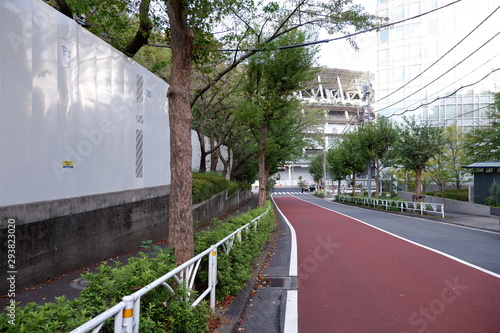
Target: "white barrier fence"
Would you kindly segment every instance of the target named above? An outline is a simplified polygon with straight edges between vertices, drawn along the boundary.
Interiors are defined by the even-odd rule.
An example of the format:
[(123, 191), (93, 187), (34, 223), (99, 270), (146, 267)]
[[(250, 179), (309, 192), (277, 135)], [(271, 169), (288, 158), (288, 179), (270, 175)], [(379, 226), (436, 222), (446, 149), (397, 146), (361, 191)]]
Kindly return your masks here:
[(175, 293), (174, 289), (166, 282), (171, 278), (179, 285), (183, 283), (191, 290), (194, 284), (196, 275), (201, 262), (204, 257), (208, 255), (208, 287), (191, 305), (196, 306), (210, 293), (210, 307), (215, 308), (215, 294), (217, 282), (217, 252), (219, 247), (222, 246), (224, 252), (229, 255), (235, 239), (241, 242), (241, 235), (243, 231), (249, 232), (251, 226), (256, 231), (260, 219), (270, 212), (270, 206), (265, 212), (245, 225), (239, 228), (223, 239), (203, 252), (134, 293), (123, 297), (122, 301), (69, 333), (74, 333), (99, 332), (106, 320), (114, 317), (114, 333), (138, 333), (140, 320), (140, 305), (141, 297), (161, 285), (165, 287), (173, 293)]
[(421, 216), (425, 213), (435, 213), (440, 214), (443, 219), (444, 217), (444, 204), (423, 202), (401, 201), (385, 199), (380, 199), (359, 197), (336, 195), (335, 200), (340, 202), (344, 202), (358, 204), (367, 206), (378, 207), (385, 207), (386, 210), (393, 209), (397, 209), (401, 211), (401, 212), (406, 211), (420, 212)]

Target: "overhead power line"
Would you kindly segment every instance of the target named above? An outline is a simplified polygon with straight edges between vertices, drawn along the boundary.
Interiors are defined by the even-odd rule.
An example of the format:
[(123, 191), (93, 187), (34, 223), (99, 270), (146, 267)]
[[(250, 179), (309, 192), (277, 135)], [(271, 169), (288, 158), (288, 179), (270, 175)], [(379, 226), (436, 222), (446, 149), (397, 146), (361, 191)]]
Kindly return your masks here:
[[(388, 28), (401, 23), (421, 17), (440, 10), (455, 4), (463, 0), (457, 0), (450, 3), (418, 15), (394, 22), (379, 26), (369, 29), (346, 35), (339, 37), (299, 44), (278, 47), (278, 49), (288, 49), (308, 46), (326, 43), (339, 40), (346, 39), (362, 34), (383, 29)], [(265, 50), (260, 48), (256, 48), (254, 49), (223, 49), (217, 50), (220, 52), (259, 52)], [(146, 45), (153, 47), (166, 48), (170, 48), (170, 45), (150, 44)]]
[(411, 112), (416, 110), (424, 106), (430, 105), (438, 100), (448, 98), (454, 95), (459, 91), (465, 88), (473, 86), (485, 79), (492, 74), (500, 70), (500, 68), (496, 68), (490, 72), (482, 78), (473, 83), (466, 85), (464, 85), (460, 87), (451, 93), (447, 95), (442, 97), (438, 97), (433, 100), (429, 102), (423, 103), (416, 107), (412, 109), (407, 109), (399, 113), (394, 113), (388, 116), (381, 116), (385, 118), (390, 118), (394, 116), (400, 116), (408, 112)]
[(500, 9), (500, 5), (472, 30), (464, 37), (450, 49), (433, 63), (423, 71), (412, 79), (397, 89), (385, 96), (377, 100), (375, 103), (379, 102), (384, 99), (394, 94), (399, 91), (425, 73), (429, 70), (446, 56), (450, 53), (457, 47), (483, 24), (499, 9)]
[(500, 32), (497, 32), (496, 34), (467, 56), (459, 62), (453, 66), (444, 73), (439, 76), (435, 79), (430, 82), (419, 89), (400, 100), (385, 107), (379, 110), (375, 111), (376, 112), (380, 112), (398, 104), (402, 102), (412, 96), (421, 91), (447, 74), (462, 63), (473, 55), (489, 43), (496, 37), (500, 34)]
[[(500, 53), (497, 53), (497, 54), (477, 67), (473, 70), (455, 81), (447, 86), (436, 92), (426, 97), (427, 98), (432, 97), (439, 94), (440, 93), (455, 85), (460, 81), (471, 75), (491, 61), (500, 56)], [(409, 106), (410, 108), (417, 104), (419, 102), (417, 101), (415, 102)], [(401, 108), (404, 109), (406, 108)], [(397, 112), (399, 111), (394, 111)]]

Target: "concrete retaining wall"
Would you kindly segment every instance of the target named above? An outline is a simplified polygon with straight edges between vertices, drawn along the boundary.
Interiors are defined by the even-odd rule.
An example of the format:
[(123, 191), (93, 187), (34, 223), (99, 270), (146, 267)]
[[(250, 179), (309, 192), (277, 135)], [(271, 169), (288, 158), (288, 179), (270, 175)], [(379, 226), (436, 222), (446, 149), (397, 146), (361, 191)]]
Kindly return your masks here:
[[(147, 240), (160, 241), (168, 236), (168, 208), (169, 186), (156, 187), (46, 202), (0, 207), (0, 242), (2, 250), (2, 258), (0, 265), (0, 270), (5, 273), (12, 270), (7, 264), (14, 263), (16, 272), (16, 290), (21, 290), (27, 287), (112, 257), (124, 254), (138, 249), (142, 241)], [(229, 197), (225, 191), (210, 199), (192, 207), (194, 220), (209, 221), (214, 217), (219, 217), (237, 208), (251, 198), (251, 191), (238, 192)], [(10, 242), (8, 236), (9, 229), (15, 237), (15, 262), (10, 262), (6, 260)], [(0, 296), (7, 294), (8, 288), (6, 279), (1, 279), (0, 284)], [(15, 226), (14, 232), (11, 225)]]
[[(429, 196), (425, 196), (424, 200), (425, 202), (445, 204), (445, 212), (471, 215), (482, 216), (490, 216), (490, 207), (488, 206), (467, 202), (449, 199), (443, 199), (439, 197)], [(410, 192), (398, 191), (398, 197), (405, 200), (412, 201), (414, 193)]]

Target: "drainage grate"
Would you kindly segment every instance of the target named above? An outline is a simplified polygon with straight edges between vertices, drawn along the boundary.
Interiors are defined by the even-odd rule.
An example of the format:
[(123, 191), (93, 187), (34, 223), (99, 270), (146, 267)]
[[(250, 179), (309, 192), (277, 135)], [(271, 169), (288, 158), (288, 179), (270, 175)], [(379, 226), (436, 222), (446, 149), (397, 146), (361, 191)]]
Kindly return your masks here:
[(283, 288), (285, 285), (285, 278), (268, 278), (263, 280), (262, 279), (261, 285), (267, 287)]

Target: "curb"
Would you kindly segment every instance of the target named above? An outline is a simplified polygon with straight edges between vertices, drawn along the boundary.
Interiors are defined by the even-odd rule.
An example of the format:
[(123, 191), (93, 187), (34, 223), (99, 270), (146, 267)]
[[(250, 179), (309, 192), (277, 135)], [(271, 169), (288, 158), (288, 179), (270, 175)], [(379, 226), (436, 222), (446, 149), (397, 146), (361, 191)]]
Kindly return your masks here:
[(246, 285), (235, 297), (226, 310), (218, 310), (221, 315), (221, 325), (213, 333), (236, 333), (241, 320), (242, 319), (247, 305), (251, 296), (252, 292), (256, 287), (256, 281), (263, 268), (269, 253), (275, 244), (279, 230), (277, 226), (271, 235), (268, 242), (264, 245), (260, 256), (254, 265), (251, 276)]

